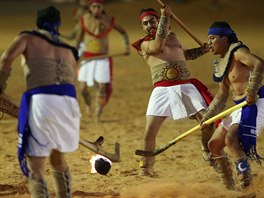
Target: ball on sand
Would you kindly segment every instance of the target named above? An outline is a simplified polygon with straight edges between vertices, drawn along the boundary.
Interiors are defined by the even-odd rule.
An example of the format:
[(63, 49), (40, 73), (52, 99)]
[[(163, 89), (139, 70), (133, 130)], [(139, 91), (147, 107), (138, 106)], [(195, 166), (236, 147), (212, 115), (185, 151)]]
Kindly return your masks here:
[(111, 169), (111, 165), (110, 162), (109, 162), (105, 159), (102, 158), (98, 158), (95, 162), (95, 169), (98, 173), (102, 175), (106, 175), (109, 171)]

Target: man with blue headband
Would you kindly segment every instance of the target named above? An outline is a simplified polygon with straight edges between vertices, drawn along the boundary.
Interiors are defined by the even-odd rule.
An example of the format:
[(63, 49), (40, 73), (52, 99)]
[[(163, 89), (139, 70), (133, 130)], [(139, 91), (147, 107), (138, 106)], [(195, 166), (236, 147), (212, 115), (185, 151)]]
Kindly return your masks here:
[(31, 31), (24, 31), (16, 37), (9, 47), (3, 53), (0, 60), (0, 94), (4, 92), (7, 80), (10, 74), (13, 61), (21, 54), (23, 58), (23, 66), (26, 85), (26, 90), (23, 95), (21, 101), (18, 119), (18, 130), (19, 134), (18, 147), (18, 157), (21, 169), (24, 175), (28, 178), (29, 190), (32, 198), (41, 197), (49, 197), (48, 189), (44, 177), (46, 169), (45, 164), (48, 157), (52, 168), (51, 172), (54, 178), (57, 197), (63, 198), (67, 198), (71, 197), (71, 174), (63, 154), (75, 151), (78, 147), (79, 139), (80, 115), (79, 106), (76, 97), (75, 83), (77, 76), (77, 65), (78, 53), (76, 49), (60, 41), (59, 35), (60, 11), (53, 7), (48, 7), (37, 12), (37, 28)]
[[(212, 158), (216, 160), (219, 171), (220, 178), (223, 184), (229, 189), (234, 189), (235, 185), (232, 175), (232, 170), (226, 154), (224, 150), (225, 146), (227, 147), (231, 156), (235, 162), (238, 175), (238, 180), (242, 189), (248, 188), (253, 178), (248, 159), (255, 159), (257, 163), (261, 163), (261, 157), (257, 154), (256, 147), (256, 137), (264, 127), (264, 87), (262, 83), (264, 71), (264, 61), (259, 57), (251, 53), (247, 46), (238, 40), (236, 35), (227, 22), (214, 22), (208, 32), (208, 38), (210, 50), (214, 55), (220, 56), (215, 62), (213, 79), (220, 84), (219, 89), (214, 99), (203, 116), (202, 123), (206, 120), (221, 112), (225, 107), (230, 91), (232, 94), (232, 98), (235, 104), (246, 101), (248, 105), (234, 112), (229, 116), (224, 119), (216, 130), (209, 142), (208, 146), (212, 154)], [(207, 126), (202, 124), (202, 128)]]

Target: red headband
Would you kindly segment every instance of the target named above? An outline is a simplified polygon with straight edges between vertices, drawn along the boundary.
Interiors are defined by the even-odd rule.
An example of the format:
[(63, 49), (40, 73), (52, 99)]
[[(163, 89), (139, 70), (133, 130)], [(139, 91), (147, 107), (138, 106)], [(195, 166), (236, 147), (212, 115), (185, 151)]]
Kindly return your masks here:
[(158, 17), (157, 12), (153, 11), (146, 11), (142, 13), (139, 17), (140, 21), (141, 20), (146, 16), (153, 16)]
[(87, 1), (89, 5), (93, 3), (99, 3), (104, 4), (104, 0), (87, 0)]

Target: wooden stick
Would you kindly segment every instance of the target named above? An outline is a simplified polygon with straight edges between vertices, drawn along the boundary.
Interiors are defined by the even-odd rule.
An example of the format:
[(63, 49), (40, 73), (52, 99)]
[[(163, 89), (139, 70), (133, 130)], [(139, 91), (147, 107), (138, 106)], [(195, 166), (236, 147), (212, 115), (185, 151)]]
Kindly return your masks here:
[[(194, 35), (194, 33), (179, 19), (173, 12), (171, 16), (179, 26), (187, 33), (202, 47), (204, 46), (204, 43)], [(160, 0), (155, 0), (163, 7), (166, 5)]]
[[(186, 137), (198, 130), (202, 128), (200, 127), (202, 126), (198, 125), (184, 133), (177, 137), (172, 140), (166, 144), (152, 151), (136, 150), (135, 154), (137, 155), (144, 156), (155, 156), (161, 153), (169, 148), (173, 145), (181, 140)], [(219, 119), (225, 117), (233, 112), (238, 109), (241, 108), (247, 104), (247, 102), (245, 101), (243, 102), (238, 104), (224, 111), (209, 119), (203, 123), (208, 125), (213, 123)]]
[(97, 145), (96, 142), (92, 142), (82, 139), (81, 140), (80, 138), (79, 143), (82, 145), (96, 153), (106, 157), (107, 158), (113, 162), (119, 162), (120, 160), (120, 144), (116, 142), (115, 145), (115, 150), (113, 154), (105, 151), (99, 146), (101, 145)]
[[(79, 144), (80, 144), (91, 150), (96, 153), (104, 156), (111, 160), (113, 162), (119, 162), (120, 160), (120, 144), (116, 142), (115, 145), (115, 151), (113, 154), (106, 151), (101, 148), (101, 144), (102, 145), (104, 141), (104, 137), (102, 136), (101, 136), (94, 142), (93, 142), (79, 138)], [(6, 113), (16, 118), (18, 118), (19, 108), (10, 98), (10, 97), (5, 94), (1, 94), (0, 97), (0, 112)], [(11, 111), (6, 110), (5, 107), (9, 107), (7, 108)]]
[(124, 56), (126, 54), (124, 53), (117, 53), (115, 54), (105, 54), (92, 57), (87, 58), (83, 57), (81, 57), (79, 61), (87, 61), (100, 59), (112, 57)]

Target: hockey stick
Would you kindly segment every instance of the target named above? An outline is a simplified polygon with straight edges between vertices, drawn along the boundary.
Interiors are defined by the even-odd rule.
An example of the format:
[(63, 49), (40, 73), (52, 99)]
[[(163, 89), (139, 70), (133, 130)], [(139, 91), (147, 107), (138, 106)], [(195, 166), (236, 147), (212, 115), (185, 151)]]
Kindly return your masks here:
[(18, 105), (15, 104), (10, 98), (10, 97), (3, 93), (0, 96), (0, 113), (1, 111), (4, 115), (5, 113), (13, 117), (17, 118), (18, 116), (19, 109)]
[[(203, 42), (196, 36), (195, 35), (180, 19), (179, 19), (173, 12), (171, 16), (179, 26), (188, 34), (202, 47), (204, 46)], [(157, 1), (163, 8), (165, 5), (161, 0), (157, 0)]]
[[(91, 142), (83, 139), (81, 139), (80, 138), (79, 143), (87, 148), (88, 148), (96, 153), (101, 155), (107, 158), (113, 162), (119, 162), (120, 160), (120, 144), (116, 142), (115, 145), (115, 153), (113, 154), (109, 153), (105, 151), (100, 148), (101, 145), (97, 145), (96, 142), (95, 140), (95, 142)], [(101, 135), (99, 138), (102, 137)]]
[[(86, 140), (80, 139), (79, 142), (81, 144), (87, 148), (88, 148), (94, 152), (109, 158), (110, 161), (116, 162), (120, 161), (120, 144), (118, 143), (116, 143), (115, 148), (115, 153), (113, 154), (107, 152), (100, 148), (104, 141), (104, 137), (102, 136), (100, 136), (95, 142), (91, 142)], [(0, 97), (0, 112), (2, 112), (10, 115), (16, 118), (18, 118), (19, 107), (10, 99), (10, 97), (5, 94), (1, 94)]]
[[(184, 133), (177, 137), (172, 140), (166, 144), (152, 151), (138, 150), (135, 151), (135, 154), (141, 156), (155, 156), (163, 152), (184, 138), (188, 136), (198, 130), (202, 128), (200, 127), (202, 126), (198, 125)], [(219, 119), (225, 117), (233, 112), (238, 109), (241, 108), (247, 104), (247, 102), (245, 101), (232, 107), (224, 111), (209, 119), (204, 122), (204, 124), (208, 125), (213, 123)]]

